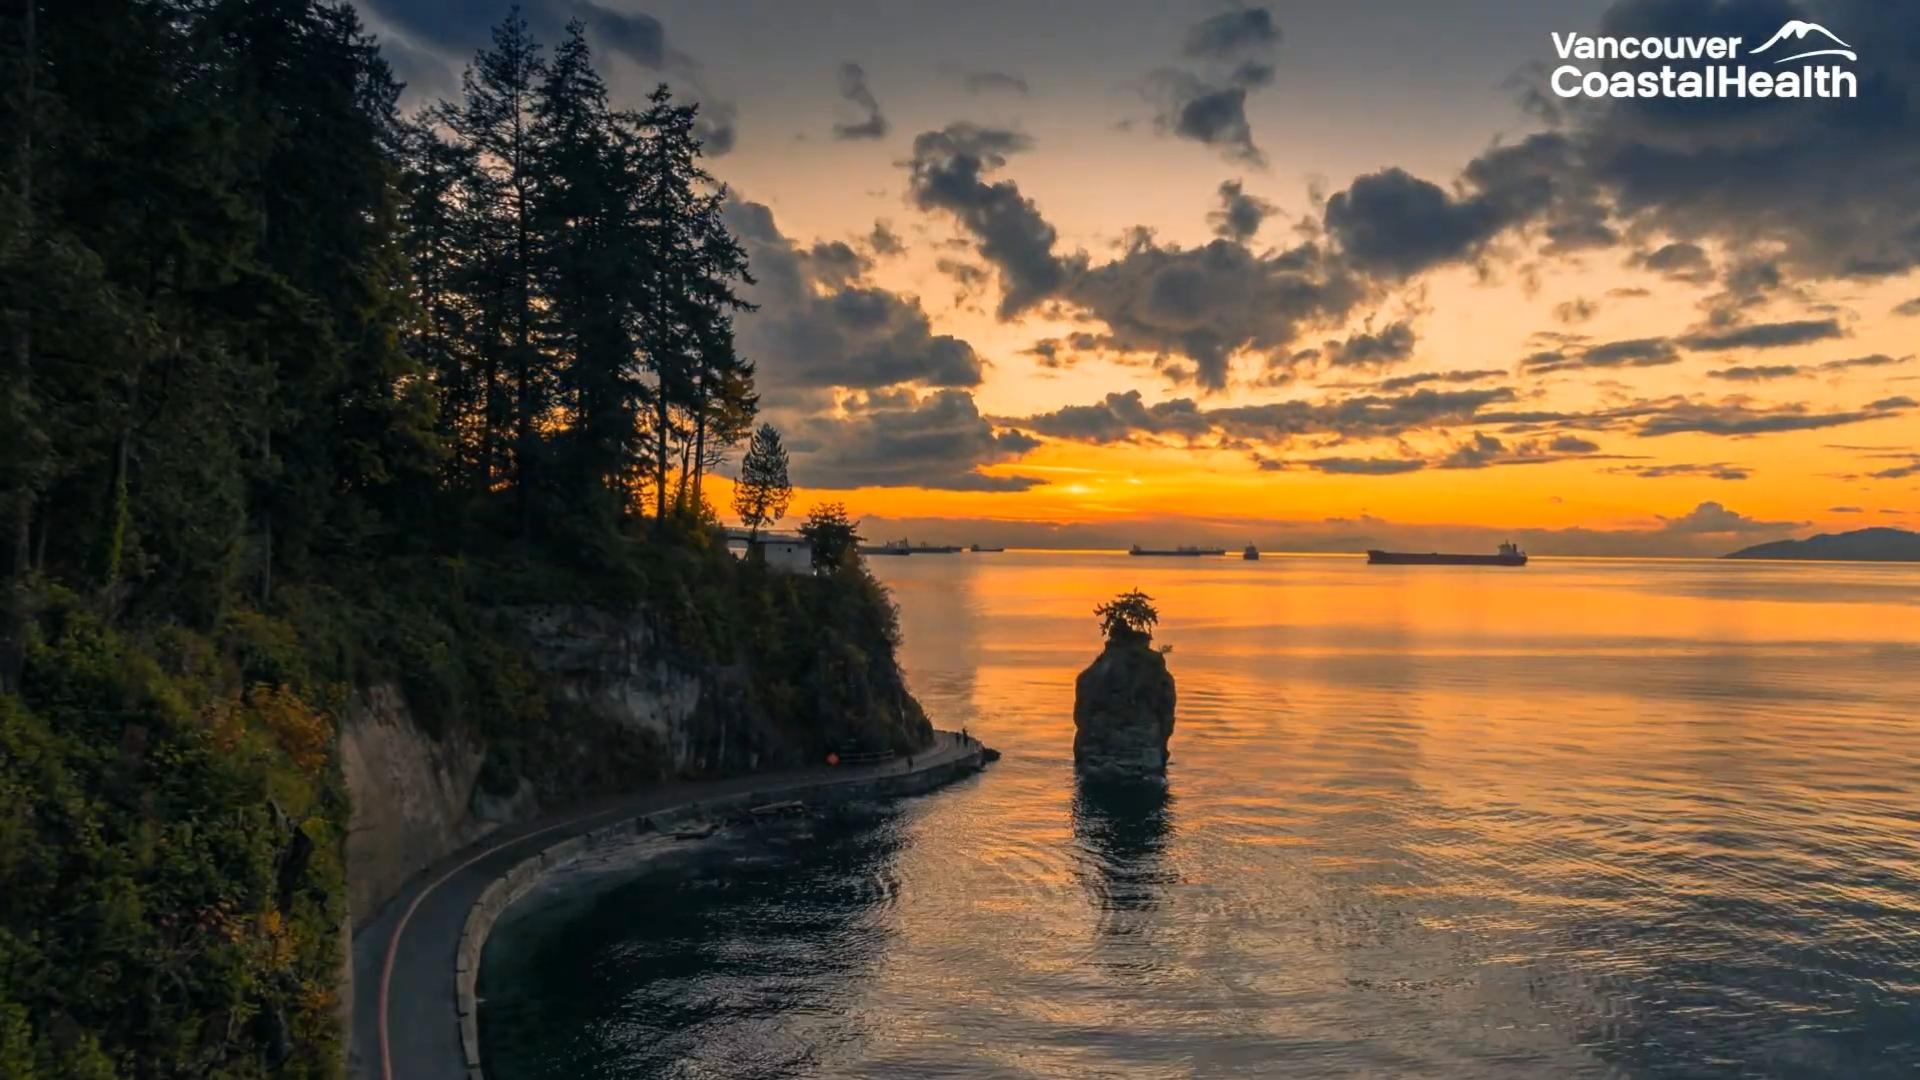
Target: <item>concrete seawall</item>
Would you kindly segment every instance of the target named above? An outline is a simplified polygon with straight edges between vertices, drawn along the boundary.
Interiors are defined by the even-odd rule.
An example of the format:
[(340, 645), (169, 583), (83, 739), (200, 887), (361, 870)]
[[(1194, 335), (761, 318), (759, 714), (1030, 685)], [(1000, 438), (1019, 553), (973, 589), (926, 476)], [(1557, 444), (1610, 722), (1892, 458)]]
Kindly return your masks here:
[(993, 756), (986, 748), (949, 732), (937, 732), (935, 747), (916, 756), (914, 769), (899, 761), (858, 768), (826, 769), (680, 786), (538, 827), (466, 857), (417, 890), (403, 909), (389, 913), (354, 942), (357, 978), (376, 983), (364, 990), (354, 1030), (354, 1076), (391, 1080), (396, 1077), (481, 1079), (476, 983), (487, 939), (496, 921), (547, 873), (621, 837), (658, 833), (683, 823), (731, 816), (773, 801), (802, 801), (816, 806), (863, 798), (907, 796), (927, 792), (980, 770)]

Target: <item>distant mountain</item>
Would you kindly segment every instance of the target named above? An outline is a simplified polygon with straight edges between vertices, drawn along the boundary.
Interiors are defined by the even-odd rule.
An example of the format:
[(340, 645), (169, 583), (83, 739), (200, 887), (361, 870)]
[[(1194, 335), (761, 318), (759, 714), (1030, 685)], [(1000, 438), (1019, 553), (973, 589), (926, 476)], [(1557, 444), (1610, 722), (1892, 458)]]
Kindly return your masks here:
[(1756, 545), (1728, 554), (1724, 558), (1856, 561), (1920, 562), (1920, 533), (1889, 527), (1873, 527), (1836, 534), (1820, 534), (1804, 540), (1785, 540)]

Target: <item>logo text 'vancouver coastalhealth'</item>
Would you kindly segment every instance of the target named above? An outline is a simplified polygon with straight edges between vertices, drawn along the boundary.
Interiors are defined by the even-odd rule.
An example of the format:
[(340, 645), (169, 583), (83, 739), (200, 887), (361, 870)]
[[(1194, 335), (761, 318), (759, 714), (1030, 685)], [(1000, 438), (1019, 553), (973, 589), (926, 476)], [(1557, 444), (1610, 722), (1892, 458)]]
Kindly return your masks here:
[[(1742, 37), (1694, 36), (1609, 37), (1555, 32), (1550, 35), (1562, 65), (1553, 70), (1550, 81), (1555, 95), (1567, 98), (1857, 98), (1857, 77), (1841, 63), (1858, 60), (1852, 46), (1819, 23), (1791, 19), (1763, 43), (1742, 53)], [(1606, 61), (1642, 64), (1659, 61), (1678, 61), (1689, 65), (1677, 69), (1672, 63), (1636, 70), (1589, 68), (1568, 61)], [(1797, 61), (1799, 67), (1781, 67)]]

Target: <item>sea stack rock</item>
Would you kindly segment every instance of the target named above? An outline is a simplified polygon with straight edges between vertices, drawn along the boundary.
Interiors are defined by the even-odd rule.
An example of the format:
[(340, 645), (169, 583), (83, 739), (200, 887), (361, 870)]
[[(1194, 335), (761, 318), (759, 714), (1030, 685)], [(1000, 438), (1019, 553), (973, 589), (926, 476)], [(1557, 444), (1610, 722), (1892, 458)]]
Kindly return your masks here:
[(1174, 727), (1175, 685), (1162, 654), (1152, 647), (1150, 635), (1121, 625), (1109, 629), (1105, 649), (1078, 677), (1076, 684), (1074, 756), (1077, 770), (1088, 780), (1119, 780), (1163, 776), (1168, 758), (1168, 744)]

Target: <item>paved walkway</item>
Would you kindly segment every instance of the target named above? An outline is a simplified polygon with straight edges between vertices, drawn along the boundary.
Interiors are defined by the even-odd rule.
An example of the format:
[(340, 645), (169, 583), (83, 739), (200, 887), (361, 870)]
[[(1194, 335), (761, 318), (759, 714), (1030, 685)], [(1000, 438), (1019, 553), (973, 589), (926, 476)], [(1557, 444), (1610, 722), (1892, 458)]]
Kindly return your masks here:
[(467, 1080), (456, 1003), (455, 968), (458, 944), (468, 913), (483, 891), (515, 865), (562, 841), (608, 824), (693, 803), (750, 794), (759, 799), (789, 798), (813, 790), (942, 767), (980, 751), (979, 742), (963, 743), (954, 732), (937, 732), (934, 748), (914, 756), (911, 771), (904, 758), (868, 767), (816, 768), (703, 782), (674, 782), (635, 795), (606, 799), (498, 831), (416, 876), (353, 940), (354, 1007), (349, 1059), (349, 1075), (367, 1080)]

